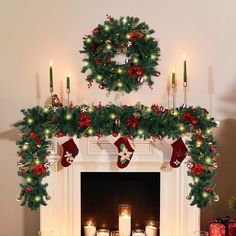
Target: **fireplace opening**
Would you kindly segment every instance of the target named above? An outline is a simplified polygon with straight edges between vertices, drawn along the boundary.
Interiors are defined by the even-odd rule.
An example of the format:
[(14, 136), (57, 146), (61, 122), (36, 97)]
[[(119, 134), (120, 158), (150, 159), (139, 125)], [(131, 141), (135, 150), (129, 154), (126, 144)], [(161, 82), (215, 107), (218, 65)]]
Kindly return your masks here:
[(139, 173), (133, 172), (129, 173), (87, 172), (81, 172), (81, 235), (85, 235), (83, 230), (84, 222), (90, 220), (96, 221), (97, 229), (105, 228), (111, 230), (118, 230), (118, 209), (120, 204), (127, 204), (131, 205), (131, 226), (132, 230), (137, 229), (145, 229), (145, 222), (152, 220), (159, 222), (160, 216), (160, 172), (143, 172)]

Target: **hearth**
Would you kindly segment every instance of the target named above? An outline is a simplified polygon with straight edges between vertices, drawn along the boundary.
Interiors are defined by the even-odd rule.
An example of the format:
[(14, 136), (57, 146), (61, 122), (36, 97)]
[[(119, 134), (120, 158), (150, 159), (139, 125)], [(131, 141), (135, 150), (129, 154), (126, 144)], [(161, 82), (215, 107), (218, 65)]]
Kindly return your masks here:
[(104, 172), (81, 172), (81, 235), (85, 235), (83, 228), (84, 222), (90, 219), (96, 221), (97, 230), (105, 228), (111, 230), (118, 230), (119, 226), (118, 213), (118, 206), (123, 203), (131, 205), (131, 229), (145, 229), (145, 222), (152, 220), (155, 221), (159, 221), (160, 217), (160, 172), (141, 172), (143, 173), (135, 172), (130, 173)]

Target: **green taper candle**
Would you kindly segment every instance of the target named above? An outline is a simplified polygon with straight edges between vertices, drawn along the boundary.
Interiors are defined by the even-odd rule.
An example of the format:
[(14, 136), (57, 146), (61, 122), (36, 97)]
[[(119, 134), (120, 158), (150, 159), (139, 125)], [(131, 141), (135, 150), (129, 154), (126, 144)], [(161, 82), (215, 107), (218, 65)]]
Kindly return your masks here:
[(176, 82), (175, 79), (176, 81), (175, 74), (175, 69), (173, 66), (172, 73), (172, 88), (175, 88), (175, 84)]
[(184, 76), (183, 80), (185, 88), (187, 85), (187, 65), (186, 60), (186, 56), (184, 53)]
[(70, 90), (70, 75), (68, 75), (67, 78), (67, 91), (69, 94)]
[(50, 92), (53, 92), (53, 70), (52, 65), (53, 67), (53, 63), (51, 60), (50, 65)]

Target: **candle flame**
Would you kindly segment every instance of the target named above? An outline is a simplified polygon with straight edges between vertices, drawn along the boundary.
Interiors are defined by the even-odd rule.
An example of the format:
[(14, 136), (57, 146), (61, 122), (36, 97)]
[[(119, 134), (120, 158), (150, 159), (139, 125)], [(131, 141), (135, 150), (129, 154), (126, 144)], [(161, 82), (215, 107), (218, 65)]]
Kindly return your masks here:
[(172, 67), (172, 73), (175, 73), (175, 67)]
[(186, 59), (186, 54), (183, 54), (184, 62)]
[(71, 77), (71, 73), (69, 72), (67, 75), (67, 77)]
[(53, 61), (51, 59), (50, 64), (50, 66), (53, 66)]

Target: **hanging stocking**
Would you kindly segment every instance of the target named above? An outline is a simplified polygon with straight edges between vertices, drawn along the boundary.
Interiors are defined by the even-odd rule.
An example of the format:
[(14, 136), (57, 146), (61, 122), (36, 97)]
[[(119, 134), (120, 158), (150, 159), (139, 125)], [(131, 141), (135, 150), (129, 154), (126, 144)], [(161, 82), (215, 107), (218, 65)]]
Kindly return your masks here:
[(182, 162), (185, 158), (187, 155), (188, 150), (187, 150), (186, 146), (183, 141), (182, 138), (180, 138), (175, 141), (175, 142), (171, 144), (173, 149), (172, 155), (171, 159), (170, 164), (171, 167), (176, 168), (180, 166)]
[(75, 143), (73, 139), (65, 136), (65, 137), (58, 139), (58, 143), (62, 145), (63, 147), (63, 153), (61, 161), (62, 166), (64, 167), (68, 167), (69, 166), (73, 163), (74, 159), (78, 153), (79, 152), (78, 148)]
[(128, 166), (129, 162), (130, 162), (133, 155), (134, 150), (129, 141), (126, 137), (121, 137), (114, 143), (118, 149), (119, 154), (118, 152), (117, 166), (120, 168), (124, 168)]

